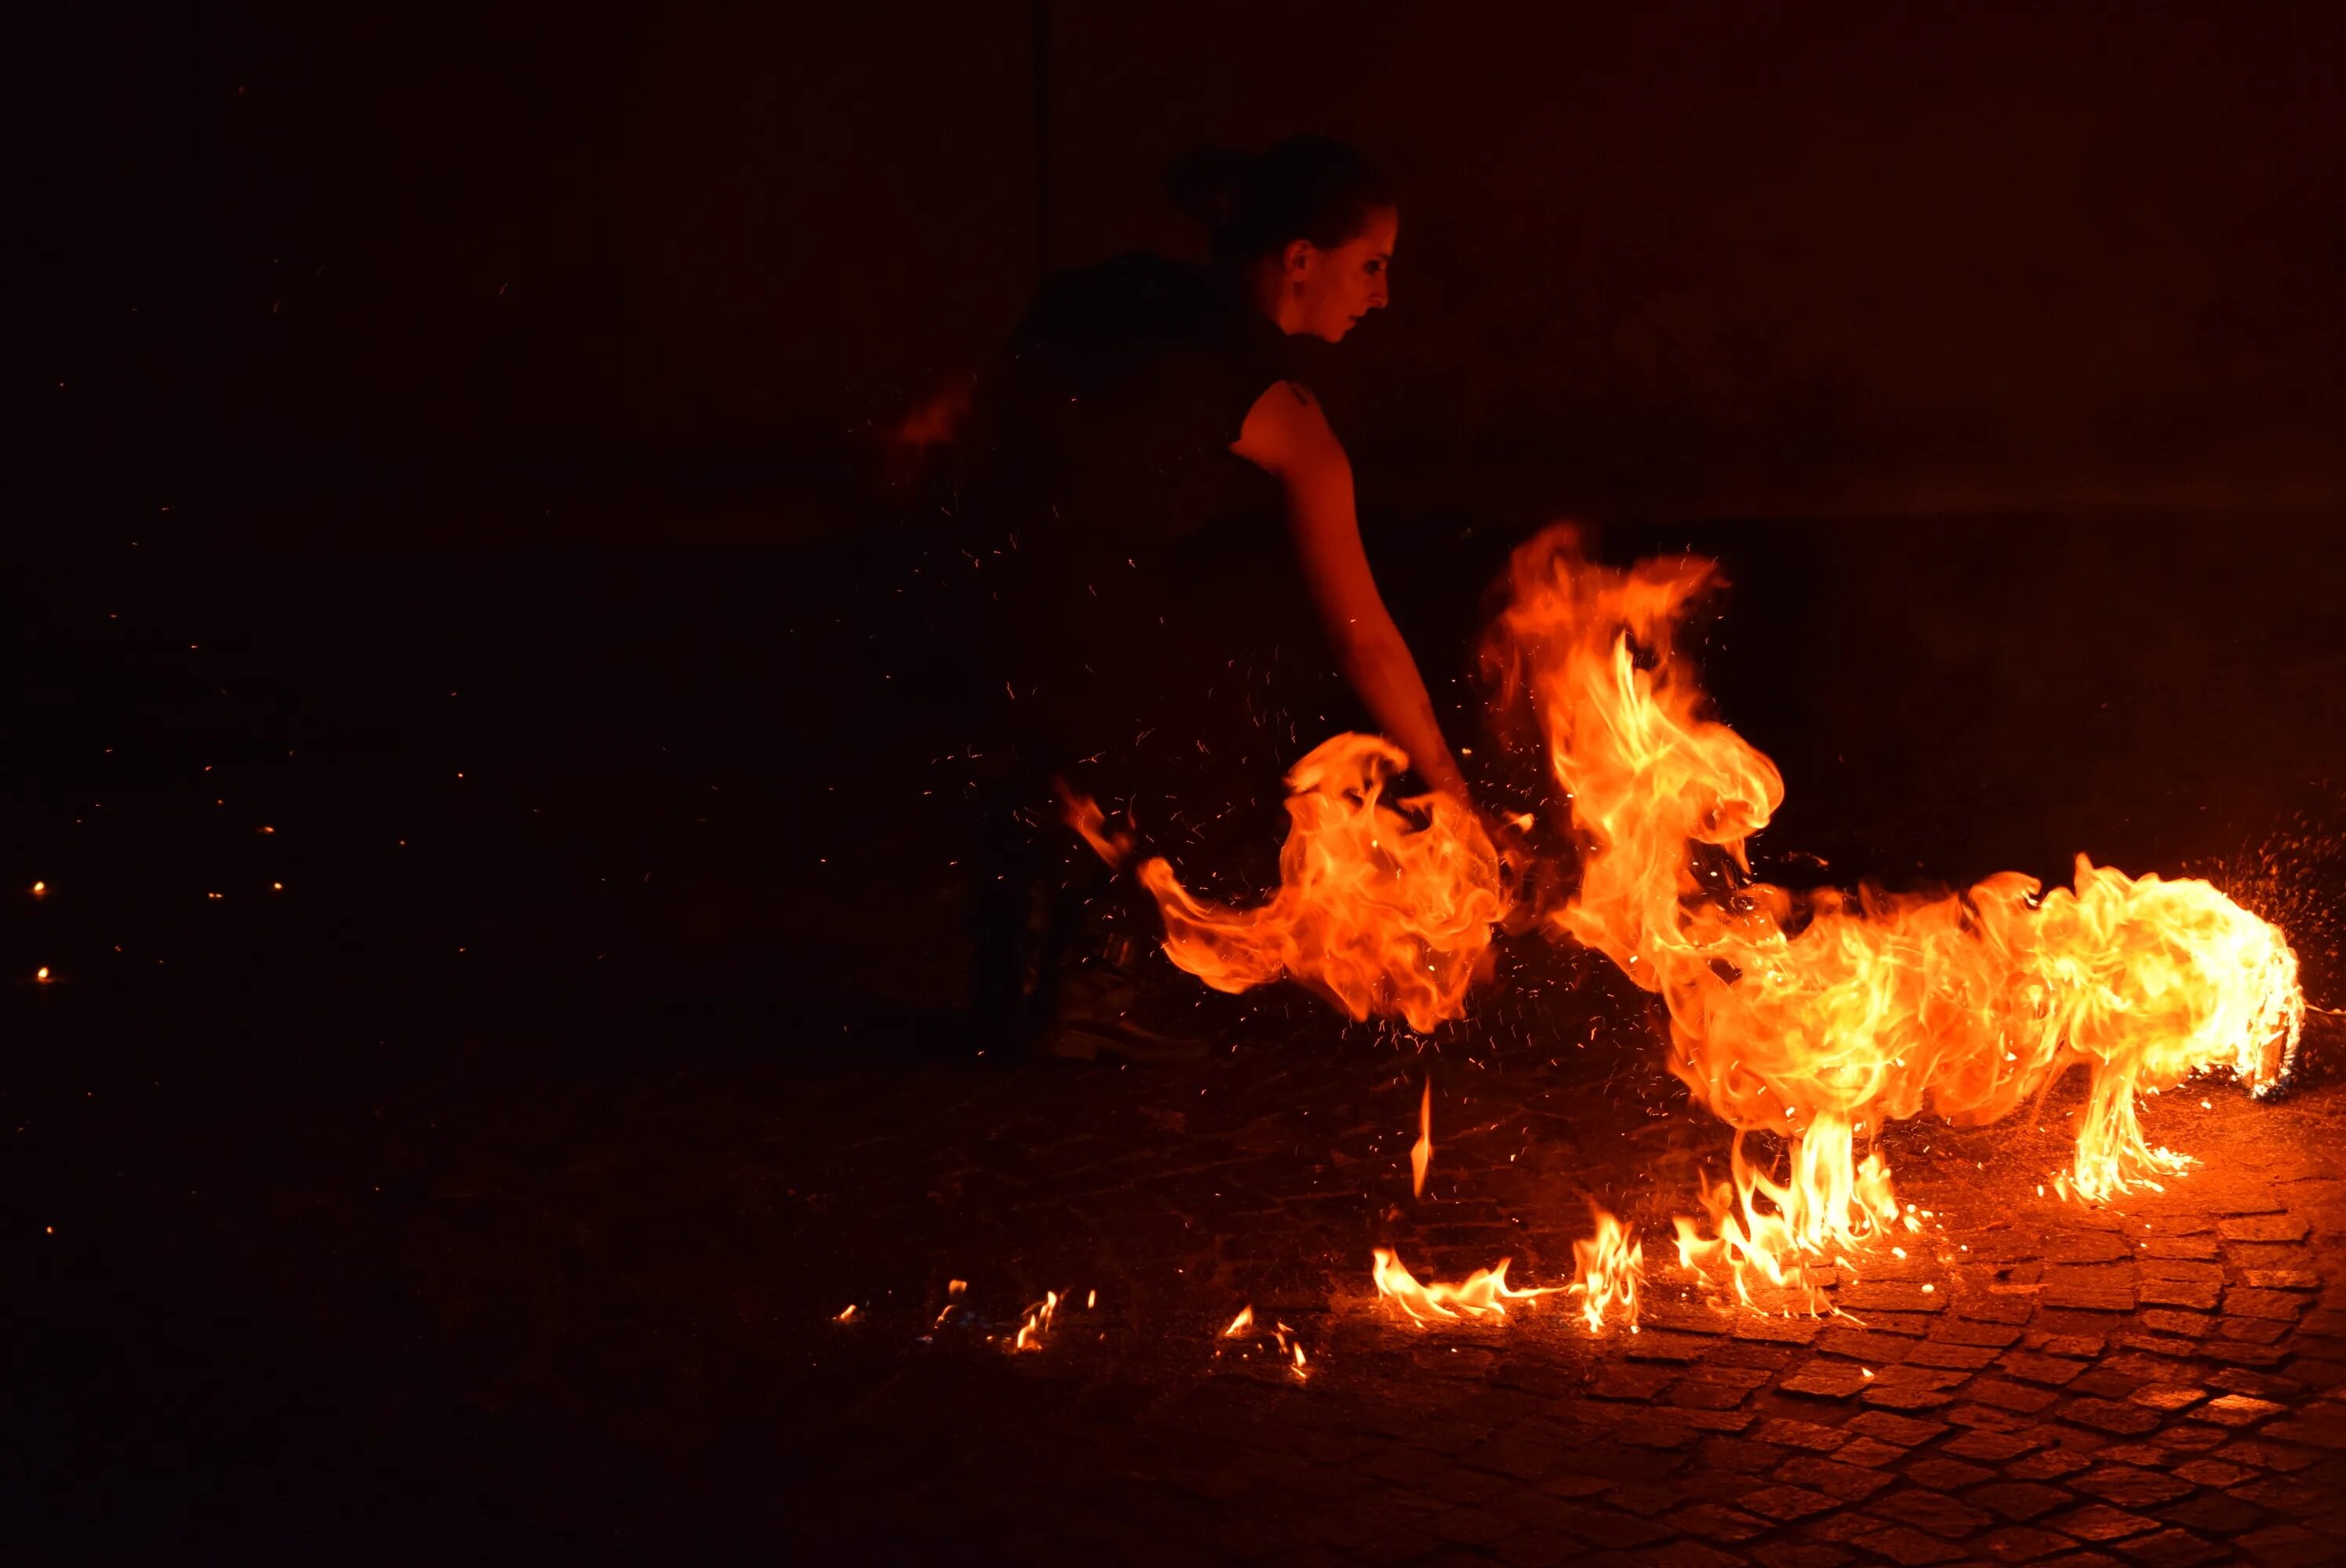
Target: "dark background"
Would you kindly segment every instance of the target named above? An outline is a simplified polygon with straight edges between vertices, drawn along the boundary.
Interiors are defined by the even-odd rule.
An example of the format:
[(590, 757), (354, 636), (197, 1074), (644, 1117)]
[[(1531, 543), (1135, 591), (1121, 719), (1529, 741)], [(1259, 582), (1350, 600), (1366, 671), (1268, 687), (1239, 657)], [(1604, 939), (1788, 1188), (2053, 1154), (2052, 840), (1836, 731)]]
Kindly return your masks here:
[[(1790, 796), (1760, 866), (1784, 877), (1962, 882), (2009, 866), (2063, 880), (2077, 850), (2135, 871), (2209, 871), (2287, 924), (2333, 1003), (2346, 682), (2346, 443), (2341, 14), (2311, 6), (1475, 8), (1052, 5), (1039, 137), (1035, 8), (244, 7), (64, 14), (30, 92), (23, 452), (1, 603), (13, 654), (0, 769), (0, 950), (12, 1388), (5, 1485), (133, 1547), (172, 1539), (187, 1513), (301, 1492), (321, 1516), (396, 1449), (419, 1492), (363, 1504), (390, 1518), (445, 1480), (418, 1452), (528, 1465), (446, 1353), (485, 1313), (477, 1281), (413, 1279), (334, 1329), (290, 1319), (267, 1278), (294, 1249), (274, 1220), (319, 1174), (384, 1190), (316, 1129), (397, 1121), (413, 1134), (393, 1196), (435, 1215), (443, 1106), (587, 1102), (624, 1124), (646, 1088), (748, 1062), (781, 1081), (963, 1054), (962, 718), (949, 664), (904, 603), (907, 487), (891, 487), (884, 434), (916, 398), (984, 360), (1050, 260), (1197, 245), (1158, 194), (1163, 165), (1193, 144), (1325, 129), (1370, 148), (1404, 191), (1394, 306), (1321, 364), (1382, 581), (1494, 799), (1523, 787), (1480, 741), (1469, 655), (1486, 586), (1515, 541), (1560, 514), (1595, 522), (1607, 559), (1690, 546), (1720, 555), (1732, 582), (1701, 650), (1722, 714), (1780, 761)], [(664, 1376), (667, 1319), (595, 1330)], [(342, 1480), (301, 1470), (318, 1431), (357, 1445)], [(388, 1325), (398, 1354), (360, 1376), (349, 1345)]]

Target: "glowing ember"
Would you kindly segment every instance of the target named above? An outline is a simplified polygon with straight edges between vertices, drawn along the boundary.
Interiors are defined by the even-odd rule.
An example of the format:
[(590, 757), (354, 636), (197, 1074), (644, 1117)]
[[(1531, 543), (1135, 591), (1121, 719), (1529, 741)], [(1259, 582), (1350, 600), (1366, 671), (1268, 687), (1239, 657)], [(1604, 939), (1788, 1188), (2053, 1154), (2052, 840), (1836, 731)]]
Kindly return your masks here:
[(1787, 1140), (1789, 1174), (1779, 1183), (1737, 1158), (1726, 1201), (1708, 1194), (1712, 1236), (1681, 1225), (1681, 1257), (1789, 1279), (1794, 1258), (1873, 1235), (1897, 1214), (1879, 1156), (1855, 1159), (1855, 1138), (1877, 1136), (1885, 1119), (1931, 1112), (1970, 1125), (2000, 1118), (2079, 1062), (2093, 1077), (2067, 1185), (2096, 1202), (2188, 1163), (2143, 1139), (2135, 1098), (2205, 1069), (2227, 1066), (2257, 1093), (2288, 1074), (2303, 1016), (2294, 955), (2279, 932), (2204, 881), (2136, 878), (2078, 859), (2075, 887), (2045, 892), (2028, 876), (2004, 872), (1956, 895), (1800, 893), (1750, 881), (1745, 846), (1782, 801), (1775, 766), (1728, 727), (1703, 717), (1704, 699), (1673, 640), (1688, 604), (1716, 581), (1710, 564), (1689, 558), (1615, 571), (1585, 562), (1569, 530), (1553, 530), (1519, 550), (1512, 565), (1513, 601), (1495, 628), (1491, 650), (1512, 691), (1530, 698), (1586, 848), (1578, 892), (1549, 919), (1664, 999), (1672, 1022), (1672, 1068), (1705, 1104), (1743, 1133), (1770, 1130)]
[(1597, 1229), (1592, 1238), (1574, 1242), (1576, 1278), (1568, 1291), (1581, 1296), (1583, 1318), (1592, 1332), (1601, 1330), (1608, 1318), (1617, 1315), (1635, 1333), (1637, 1316), (1637, 1290), (1643, 1276), (1642, 1245), (1610, 1214), (1598, 1207), (1593, 1211)]
[(33, 896), (45, 896), (47, 890), (46, 881), (36, 881), (31, 885), (30, 891)]
[(1222, 1332), (1222, 1338), (1239, 1338), (1251, 1328), (1254, 1319), (1251, 1306), (1250, 1304), (1242, 1308)]
[(1431, 1107), (1431, 1076), (1426, 1081), (1421, 1105), (1420, 1136), (1411, 1150), (1413, 1196), (1422, 1196), (1425, 1179), (1433, 1150), (1430, 1127)]
[(1137, 874), (1158, 901), (1167, 927), (1166, 952), (1175, 963), (1219, 991), (1237, 993), (1289, 975), (1317, 990), (1357, 1019), (1396, 1014), (1423, 1033), (1460, 1013), (1470, 984), (1486, 967), (1494, 925), (1506, 914), (1496, 852), (1469, 809), (1446, 796), (1429, 795), (1384, 805), (1382, 791), (1408, 765), (1405, 754), (1380, 737), (1347, 734), (1316, 747), (1289, 775), (1290, 830), (1281, 851), (1281, 889), (1267, 904), (1243, 911), (1195, 898), (1180, 886), (1163, 858), (1144, 861)]
[(840, 1313), (835, 1316), (833, 1320), (843, 1323), (852, 1321), (856, 1317), (857, 1308), (854, 1304), (851, 1304)]
[(1556, 1291), (1557, 1287), (1519, 1290), (1507, 1287), (1504, 1274), (1512, 1259), (1504, 1258), (1493, 1268), (1476, 1270), (1461, 1284), (1420, 1284), (1389, 1249), (1380, 1247), (1373, 1250), (1373, 1280), (1380, 1294), (1394, 1301), (1415, 1322), (1462, 1318), (1504, 1317), (1508, 1300), (1531, 1300)]
[(51, 980), (51, 974), (48, 966), (43, 965), (36, 970), (36, 979), (38, 983), (48, 983)]

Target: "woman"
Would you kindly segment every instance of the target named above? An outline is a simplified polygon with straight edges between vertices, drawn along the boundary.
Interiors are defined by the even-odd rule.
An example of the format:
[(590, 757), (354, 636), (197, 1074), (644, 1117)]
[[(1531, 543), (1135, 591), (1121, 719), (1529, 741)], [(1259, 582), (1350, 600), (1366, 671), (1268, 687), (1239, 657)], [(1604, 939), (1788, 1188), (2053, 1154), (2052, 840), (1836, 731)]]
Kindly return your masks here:
[[(1372, 727), (1401, 746), (1427, 787), (1464, 799), (1466, 789), (1413, 657), (1383, 604), (1361, 542), (1350, 462), (1290, 351), (1299, 338), (1337, 343), (1388, 300), (1399, 214), (1387, 184), (1359, 153), (1329, 138), (1299, 136), (1254, 157), (1214, 152), (1183, 161), (1168, 178), (1176, 199), (1208, 225), (1214, 261), (1205, 268), (1141, 253), (1052, 279), (977, 393), (973, 453), (984, 475), (963, 498), (993, 524), (990, 538), (965, 551), (991, 611), (994, 660), (985, 683), (1002, 725), (997, 779), (1016, 799), (1023, 828), (979, 862), (981, 975), (998, 1012), (1015, 996), (1015, 933), (1025, 930), (1019, 867), (1027, 846), (1066, 842), (1041, 814), (1038, 784), (1051, 778), (1121, 816), (1195, 883), (1238, 871), (1257, 893), (1280, 833), (1277, 781), (1285, 766), (1329, 734), (1362, 724), (1314, 677), (1332, 666)], [(1095, 942), (1070, 987), (1055, 988), (1056, 960), (1078, 909), (1096, 901), (1078, 867), (1067, 868), (1034, 993), (1057, 1017), (1046, 1045), (1078, 1055), (1104, 1047), (1137, 1056), (1198, 1049), (1198, 1033), (1152, 1022), (1140, 942)], [(1198, 988), (1165, 972), (1177, 1009), (1189, 1009)]]

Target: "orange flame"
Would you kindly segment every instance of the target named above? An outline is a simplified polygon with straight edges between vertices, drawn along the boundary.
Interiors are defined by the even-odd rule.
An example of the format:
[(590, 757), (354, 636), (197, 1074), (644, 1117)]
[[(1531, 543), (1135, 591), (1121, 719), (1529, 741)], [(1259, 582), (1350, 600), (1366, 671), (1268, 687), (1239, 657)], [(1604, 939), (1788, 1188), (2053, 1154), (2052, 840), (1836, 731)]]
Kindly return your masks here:
[(1511, 1259), (1503, 1258), (1494, 1268), (1474, 1270), (1462, 1284), (1420, 1284), (1388, 1248), (1373, 1248), (1373, 1278), (1379, 1294), (1394, 1301), (1414, 1321), (1422, 1323), (1441, 1319), (1506, 1315), (1505, 1303), (1510, 1300), (1529, 1300), (1556, 1292), (1556, 1287), (1519, 1290), (1509, 1288), (1504, 1277)]
[(1222, 1332), (1222, 1338), (1237, 1338), (1242, 1335), (1253, 1325), (1253, 1315), (1250, 1303), (1242, 1308)]
[(2075, 888), (2044, 892), (2033, 878), (2005, 872), (1953, 895), (1800, 894), (1750, 881), (1745, 845), (1781, 804), (1783, 783), (1773, 763), (1727, 727), (1703, 716), (1704, 699), (1673, 640), (1689, 602), (1717, 580), (1701, 560), (1650, 561), (1622, 573), (1586, 562), (1570, 530), (1555, 529), (1522, 547), (1512, 563), (1512, 602), (1494, 628), (1490, 652), (1513, 693), (1528, 695), (1586, 848), (1578, 892), (1549, 920), (1664, 999), (1672, 1023), (1672, 1070), (1739, 1132), (1773, 1130), (1790, 1142), (1790, 1177), (1773, 1182), (1737, 1159), (1728, 1202), (1708, 1194), (1713, 1237), (1681, 1224), (1681, 1257), (1785, 1277), (1788, 1258), (1872, 1235), (1897, 1212), (1878, 1155), (1854, 1159), (1855, 1136), (1926, 1109), (1966, 1125), (1996, 1120), (2079, 1062), (2094, 1075), (2067, 1183), (2096, 1201), (2188, 1163), (2143, 1138), (2135, 1097), (2224, 1066), (2259, 1093), (2290, 1071), (2303, 1014), (2294, 955), (2280, 932), (2204, 881), (2134, 878), (2078, 858)]
[(1592, 1332), (1599, 1331), (1617, 1306), (1620, 1320), (1635, 1333), (1637, 1316), (1637, 1291), (1643, 1277), (1642, 1246), (1613, 1215), (1596, 1207), (1596, 1232), (1591, 1238), (1575, 1242), (1576, 1278), (1567, 1290), (1581, 1297), (1584, 1319)]
[(1288, 778), (1290, 831), (1281, 851), (1281, 888), (1267, 904), (1245, 911), (1197, 899), (1181, 887), (1163, 858), (1144, 861), (1137, 873), (1160, 907), (1167, 927), (1166, 952), (1175, 963), (1219, 991), (1236, 993), (1289, 974), (1322, 993), (1355, 1019), (1397, 1014), (1422, 1033), (1460, 1014), (1468, 987), (1486, 965), (1494, 927), (1506, 913), (1496, 852), (1472, 811), (1444, 795), (1428, 795), (1383, 805), (1382, 790), (1407, 765), (1406, 754), (1379, 737), (1346, 733), (1324, 742), (1298, 763)]
[(1431, 1109), (1431, 1076), (1426, 1080), (1421, 1105), (1420, 1136), (1411, 1150), (1413, 1196), (1422, 1196), (1425, 1179), (1433, 1150), (1430, 1129)]
[(1094, 851), (1112, 869), (1121, 869), (1132, 853), (1133, 840), (1129, 833), (1108, 828), (1105, 815), (1095, 800), (1074, 790), (1062, 777), (1055, 777), (1053, 782), (1064, 820), (1081, 836)]

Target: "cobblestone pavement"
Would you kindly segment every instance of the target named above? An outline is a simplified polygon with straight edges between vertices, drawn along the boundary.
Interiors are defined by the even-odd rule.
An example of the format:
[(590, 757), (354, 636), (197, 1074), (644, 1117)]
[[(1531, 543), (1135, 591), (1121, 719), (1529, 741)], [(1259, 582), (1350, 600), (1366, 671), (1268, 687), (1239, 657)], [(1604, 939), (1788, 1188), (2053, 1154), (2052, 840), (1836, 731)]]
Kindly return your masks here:
[[(1696, 1167), (1720, 1163), (1726, 1139), (1640, 1064), (1603, 1084), (1596, 1057), (1636, 1044), (1606, 1030), (1581, 1053), (1532, 1061), (1364, 1045), (1262, 1050), (1178, 1074), (1098, 1070), (1001, 1082), (945, 1113), (964, 1135), (928, 1142), (919, 1125), (844, 1155), (804, 1197), (834, 1246), (808, 1237), (800, 1260), (866, 1256), (907, 1210), (929, 1211), (874, 1274), (821, 1269), (822, 1311), (790, 1327), (811, 1362), (843, 1357), (875, 1377), (841, 1413), (827, 1492), (871, 1542), (927, 1521), (938, 1544), (1020, 1560), (1730, 1563), (2312, 1563), (2346, 1556), (2346, 1174), (2334, 1154), (2346, 1101), (2335, 1088), (2258, 1105), (2229, 1086), (2171, 1093), (2148, 1107), (2150, 1134), (2204, 1163), (2166, 1188), (2095, 1210), (2039, 1189), (2066, 1149), (2064, 1095), (2024, 1126), (1900, 1129), (1891, 1159), (1922, 1232), (1864, 1255), (1834, 1282), (1832, 1319), (1721, 1309), (1676, 1268), (1666, 1213), (1691, 1211)], [(1516, 1284), (1563, 1282), (1592, 1196), (1641, 1221), (1654, 1275), (1640, 1331), (1590, 1333), (1572, 1309), (1544, 1301), (1502, 1323), (1417, 1327), (1373, 1297), (1369, 1248), (1389, 1243), (1423, 1279), (1514, 1258)], [(1417, 1092), (1433, 1074), (1437, 1151), (1425, 1200), (1411, 1200), (1407, 1165)], [(1006, 1350), (1021, 1309), (1053, 1289), (1064, 1301), (1038, 1350)], [(922, 1186), (878, 1206), (858, 1161), (899, 1162)], [(1268, 1331), (1278, 1325), (1309, 1357), (1300, 1374)], [(1221, 1332), (1241, 1306), (1253, 1308), (1251, 1332)]]
[[(444, 1084), (355, 1106), (283, 1109), (152, 1154), (173, 1185), (137, 1201), (238, 1294), (232, 1313), (276, 1356), (287, 1324), (324, 1347), (298, 1394), (380, 1368), (379, 1406), (360, 1420), (444, 1492), (455, 1471), (475, 1475), (519, 1524), (607, 1543), (656, 1538), (687, 1560), (855, 1552), (874, 1561), (1637, 1563), (2320, 1563), (2342, 1555), (2346, 1463), (2346, 1087), (2319, 1084), (2269, 1104), (2218, 1084), (2151, 1101), (2150, 1135), (2204, 1161), (2165, 1189), (2095, 1210), (2039, 1191), (2063, 1156), (2077, 1083), (2009, 1126), (1895, 1128), (1887, 1152), (1923, 1229), (1840, 1274), (1832, 1320), (1715, 1309), (1671, 1262), (1668, 1219), (1723, 1163), (1728, 1139), (1657, 1067), (1649, 1024), (1605, 1022), (1620, 997), (1539, 1000), (1543, 1029), (1418, 1045), (1300, 1008), (1258, 1020), (1229, 1054), (1177, 1069), (891, 1054), (847, 1033), (823, 1068), (703, 1060), (646, 1081)], [(1417, 1327), (1373, 1295), (1370, 1249), (1389, 1244), (1421, 1279), (1452, 1279), (1510, 1256), (1515, 1285), (1563, 1284), (1592, 1198), (1639, 1225), (1653, 1268), (1641, 1331), (1593, 1333), (1553, 1298), (1494, 1322)], [(76, 1178), (55, 1245), (124, 1246), (102, 1175)], [(1429, 1074), (1436, 1149), (1424, 1198), (1411, 1197), (1408, 1151)], [(1033, 1350), (1011, 1343), (1046, 1290), (1062, 1301)], [(178, 1297), (139, 1319), (153, 1339), (194, 1308)]]

